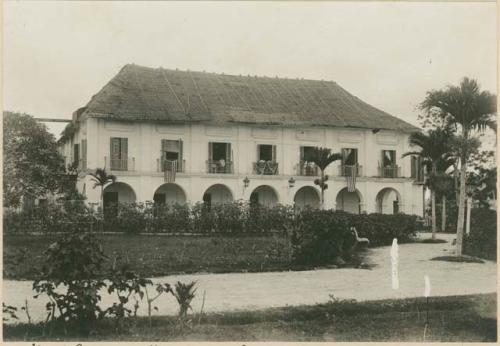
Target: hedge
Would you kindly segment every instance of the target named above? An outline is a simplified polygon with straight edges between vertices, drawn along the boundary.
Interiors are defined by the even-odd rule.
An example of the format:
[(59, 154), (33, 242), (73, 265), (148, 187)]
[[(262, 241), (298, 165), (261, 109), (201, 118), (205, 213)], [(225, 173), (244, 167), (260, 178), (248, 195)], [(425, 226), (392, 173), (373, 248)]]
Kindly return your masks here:
[[(306, 209), (297, 214), (292, 206), (278, 205), (271, 207), (250, 204), (241, 200), (226, 204), (215, 204), (210, 207), (200, 202), (194, 205), (159, 205), (151, 202), (141, 203), (119, 204), (114, 208), (107, 209), (102, 226), (103, 231), (130, 233), (230, 233), (238, 234), (245, 233), (267, 233), (272, 232), (301, 234), (305, 242), (316, 242), (318, 246), (333, 246), (329, 243), (336, 241), (337, 233), (344, 234), (351, 226), (355, 226), (360, 237), (368, 237), (372, 245), (390, 245), (395, 236), (401, 242), (407, 242), (415, 235), (417, 228), (417, 216), (401, 214), (394, 215), (372, 214), (357, 215), (339, 211), (326, 211)], [(9, 233), (40, 232), (40, 233), (63, 232), (75, 228), (88, 229), (90, 224), (95, 229), (101, 229), (98, 219), (99, 213), (83, 205), (67, 204), (63, 205), (51, 203), (45, 206), (36, 207), (20, 211), (4, 211), (4, 232)], [(316, 237), (320, 240), (307, 239), (306, 235)]]
[(471, 215), (470, 234), (464, 238), (464, 253), (469, 255), (492, 260), (496, 260), (497, 256), (497, 215), (496, 210), (481, 208), (476, 208), (471, 210)]
[(399, 243), (409, 242), (416, 236), (417, 228), (417, 216), (401, 214), (392, 215), (382, 214), (352, 214), (340, 211), (326, 210), (314, 210), (306, 209), (297, 216), (291, 236), (293, 260), (298, 263), (317, 264), (333, 263), (337, 257), (345, 255), (344, 251), (353, 243), (352, 235), (349, 231), (350, 227), (354, 226), (358, 232), (359, 237), (365, 237), (369, 239), (372, 246), (390, 245), (395, 237)]

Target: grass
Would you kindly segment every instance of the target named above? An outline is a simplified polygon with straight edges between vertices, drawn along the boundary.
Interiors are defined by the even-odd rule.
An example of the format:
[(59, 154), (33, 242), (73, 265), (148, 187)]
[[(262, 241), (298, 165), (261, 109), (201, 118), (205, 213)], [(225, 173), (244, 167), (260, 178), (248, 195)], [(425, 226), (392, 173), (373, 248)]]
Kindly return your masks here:
[[(99, 322), (93, 334), (89, 338), (59, 333), (50, 337), (42, 335), (43, 325), (4, 325), (4, 338), (11, 341), (32, 340), (41, 341), (45, 340), (136, 341), (233, 341), (241, 340), (250, 341), (422, 341), (426, 315), (424, 298), (409, 298), (411, 299), (358, 302), (332, 300), (328, 303), (311, 306), (272, 308), (264, 310), (207, 314), (202, 316), (191, 315), (189, 322), (181, 324), (175, 317), (154, 317), (150, 328), (148, 319), (144, 317), (135, 317), (126, 319), (122, 328), (117, 332), (115, 322), (108, 319)], [(426, 341), (455, 342), (493, 342), (497, 340), (496, 317), (496, 294), (491, 294), (479, 295), (443, 297), (431, 298), (429, 302), (429, 324)]]
[[(104, 266), (104, 270), (109, 269), (115, 257), (119, 257), (120, 261), (131, 263), (132, 269), (147, 277), (154, 277), (182, 273), (205, 272), (246, 272), (281, 270), (289, 268), (289, 256), (287, 241), (283, 235), (241, 235), (237, 236), (225, 235), (205, 237), (187, 236), (122, 235), (100, 235), (102, 246), (108, 258)], [(51, 243), (56, 240), (58, 236), (4, 235), (4, 279), (33, 279), (39, 272), (40, 264), (44, 258), (43, 253)], [(22, 257), (20, 263), (16, 263), (13, 259)]]

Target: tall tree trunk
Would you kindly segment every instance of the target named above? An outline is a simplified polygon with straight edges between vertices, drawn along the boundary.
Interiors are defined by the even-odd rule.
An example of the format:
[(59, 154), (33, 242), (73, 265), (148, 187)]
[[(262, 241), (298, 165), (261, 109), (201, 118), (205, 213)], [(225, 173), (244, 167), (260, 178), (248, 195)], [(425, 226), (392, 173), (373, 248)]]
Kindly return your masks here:
[(320, 187), (321, 193), (321, 210), (324, 210), (324, 187), (323, 189), (324, 181), (324, 172), (325, 171), (321, 170), (321, 183)]
[(463, 248), (464, 225), (465, 211), (466, 189), (466, 156), (467, 158), (466, 149), (466, 145), (468, 136), (468, 132), (465, 128), (463, 131), (463, 139), (461, 156), (460, 179), (460, 192), (458, 212), (457, 228), (456, 241), (456, 252), (457, 256), (461, 256)]
[(441, 227), (441, 231), (446, 231), (446, 221), (447, 217), (446, 212), (446, 197), (443, 193), (442, 200), (442, 214)]
[(432, 238), (433, 240), (436, 239), (436, 227), (437, 229), (436, 222), (436, 203), (435, 192), (433, 188), (431, 191), (431, 200), (432, 226)]

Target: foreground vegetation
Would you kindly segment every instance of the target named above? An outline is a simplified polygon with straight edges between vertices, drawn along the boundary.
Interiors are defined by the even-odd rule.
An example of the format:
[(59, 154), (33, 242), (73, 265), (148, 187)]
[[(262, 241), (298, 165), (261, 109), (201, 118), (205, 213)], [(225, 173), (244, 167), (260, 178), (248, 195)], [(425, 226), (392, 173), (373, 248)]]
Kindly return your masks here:
[[(251, 235), (239, 236), (223, 235), (206, 237), (202, 236), (114, 235), (99, 235), (99, 241), (107, 257), (103, 264), (103, 270), (107, 271), (112, 265), (115, 258), (130, 265), (131, 269), (140, 273), (146, 277), (154, 277), (180, 273), (207, 272), (222, 273), (220, 272), (268, 271), (288, 269), (290, 265), (290, 251), (286, 237), (279, 235)], [(55, 241), (61, 237), (57, 235), (45, 235), (41, 236), (23, 235), (4, 235), (4, 279), (34, 279), (39, 273), (40, 265), (44, 258), (44, 251)]]
[[(342, 301), (332, 298), (328, 303), (309, 306), (274, 308), (257, 311), (234, 312), (188, 315), (188, 319), (182, 322), (175, 316), (153, 317), (151, 326), (147, 317), (132, 317), (125, 319), (123, 327), (117, 330), (114, 319), (107, 319), (100, 321), (94, 333), (86, 338), (61, 332), (51, 336), (43, 335), (43, 324), (33, 325), (22, 324), (14, 325), (4, 325), (4, 336), (6, 340), (16, 341), (27, 340), (71, 340), (172, 341), (233, 341), (237, 340), (254, 341), (423, 341), (424, 328), (426, 316), (425, 298), (360, 302)], [(431, 298), (429, 302), (429, 323), (425, 341), (455, 342), (493, 342), (497, 340), (496, 321), (496, 294), (485, 295), (442, 297)]]

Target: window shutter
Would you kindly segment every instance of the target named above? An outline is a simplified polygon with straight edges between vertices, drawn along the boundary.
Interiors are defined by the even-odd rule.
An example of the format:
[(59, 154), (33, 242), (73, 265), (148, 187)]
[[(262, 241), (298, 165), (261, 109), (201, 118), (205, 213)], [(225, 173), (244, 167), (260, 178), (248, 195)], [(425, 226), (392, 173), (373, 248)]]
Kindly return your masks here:
[(358, 149), (353, 149), (354, 157), (354, 164), (357, 165), (358, 163)]
[(213, 161), (213, 142), (209, 142), (208, 148), (209, 152), (208, 153), (208, 157), (209, 161)]
[(183, 157), (183, 143), (182, 139), (179, 139), (179, 147), (178, 145), (179, 151), (179, 160), (181, 163), (182, 165)]
[(261, 150), (260, 149), (261, 145), (257, 145), (257, 161), (260, 161), (261, 157), (261, 153), (260, 155)]
[(276, 145), (273, 145), (272, 148), (272, 161), (275, 162), (277, 161), (277, 150)]
[(411, 156), (411, 176), (412, 178), (416, 178), (417, 177), (416, 170), (416, 158), (415, 156)]
[(304, 154), (304, 148), (302, 145), (300, 148), (300, 161), (305, 161)]
[(392, 165), (394, 165), (395, 167), (396, 163), (396, 152), (394, 149), (392, 152), (391, 150), (392, 158), (391, 156)]
[(87, 156), (87, 140), (85, 139), (84, 138), (81, 142), (81, 155), (83, 168), (86, 168)]
[(121, 145), (120, 158), (123, 160), (127, 160), (128, 158), (128, 138), (122, 138), (121, 141)]
[(114, 160), (115, 159), (119, 159), (120, 155), (120, 139), (118, 138), (111, 138), (110, 141), (110, 158)]
[(227, 143), (226, 148), (226, 161), (232, 161), (232, 154), (231, 147), (231, 143)]

